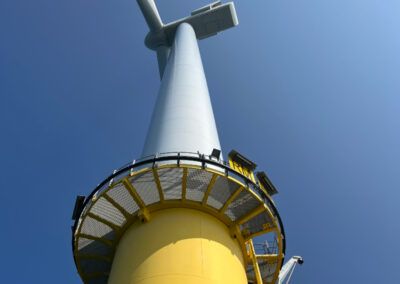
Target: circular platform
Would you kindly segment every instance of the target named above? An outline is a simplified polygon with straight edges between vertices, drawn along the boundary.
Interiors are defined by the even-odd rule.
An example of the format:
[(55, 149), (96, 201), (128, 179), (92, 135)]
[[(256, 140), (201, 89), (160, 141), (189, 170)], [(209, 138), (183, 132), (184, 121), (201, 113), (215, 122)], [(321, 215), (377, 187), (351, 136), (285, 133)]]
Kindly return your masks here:
[[(151, 222), (151, 216), (153, 212), (170, 208), (188, 208), (202, 211), (211, 215), (223, 222), (230, 230), (232, 236), (238, 240), (247, 264), (246, 271), (249, 282), (256, 282), (254, 270), (259, 268), (263, 283), (275, 283), (282, 265), (285, 251), (285, 240), (283, 227), (278, 213), (271, 198), (254, 182), (222, 162), (207, 156), (188, 153), (167, 153), (136, 161), (117, 170), (99, 185), (86, 200), (82, 211), (73, 228), (73, 254), (78, 271), (84, 283), (93, 284), (107, 283), (116, 247), (125, 230), (134, 222)], [(252, 239), (263, 234), (270, 242), (268, 248), (254, 258), (254, 248)], [(254, 268), (255, 260), (259, 265)]]

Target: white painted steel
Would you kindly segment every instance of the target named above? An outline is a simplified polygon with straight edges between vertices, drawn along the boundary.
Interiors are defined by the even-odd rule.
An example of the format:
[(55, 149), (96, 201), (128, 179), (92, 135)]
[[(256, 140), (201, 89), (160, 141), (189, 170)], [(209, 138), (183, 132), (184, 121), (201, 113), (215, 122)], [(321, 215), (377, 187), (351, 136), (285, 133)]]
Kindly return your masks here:
[(158, 62), (160, 77), (162, 79), (165, 67), (169, 54), (169, 48), (173, 43), (176, 31), (178, 26), (183, 23), (187, 23), (191, 25), (195, 31), (197, 39), (203, 39), (215, 35), (224, 30), (228, 29), (237, 25), (238, 21), (235, 8), (232, 2), (223, 4), (219, 1), (207, 5), (192, 12), (191, 16), (180, 19), (164, 25), (159, 14), (157, 7), (154, 0), (137, 0), (143, 15), (148, 25), (150, 30), (145, 39), (145, 45), (151, 49), (157, 51)]
[(278, 279), (277, 284), (284, 284), (286, 279), (286, 284), (288, 284), (294, 271), (295, 267), (297, 263), (301, 264), (304, 262), (303, 261), (302, 257), (298, 256), (294, 256), (286, 262), (281, 269), (279, 275)]
[(157, 48), (156, 53), (157, 51), (157, 58), (158, 62), (160, 79), (162, 79), (165, 68), (166, 65), (171, 51), (171, 48), (167, 46), (163, 45), (161, 45)]
[(142, 154), (142, 157), (158, 153), (171, 152), (199, 152), (207, 155), (211, 154), (213, 148), (221, 149), (205, 76), (195, 33), (192, 27), (188, 23), (183, 23), (178, 27), (162, 80), (156, 104)]
[(137, 0), (137, 2), (151, 31), (155, 32), (161, 29), (162, 29), (163, 25), (162, 21), (155, 3), (154, 0)]

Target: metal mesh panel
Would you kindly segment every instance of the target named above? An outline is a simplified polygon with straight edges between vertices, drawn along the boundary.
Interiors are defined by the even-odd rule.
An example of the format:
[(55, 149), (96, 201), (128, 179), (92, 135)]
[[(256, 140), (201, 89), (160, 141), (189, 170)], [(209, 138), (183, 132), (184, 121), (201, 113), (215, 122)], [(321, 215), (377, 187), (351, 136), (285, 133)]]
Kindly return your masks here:
[(208, 205), (215, 208), (219, 210), (225, 204), (228, 199), (239, 187), (239, 185), (234, 182), (227, 179), (227, 178), (219, 176), (219, 177), (214, 185), (214, 187), (211, 191), (209, 196), (207, 202)]
[(182, 197), (182, 181), (183, 169), (179, 168), (167, 168), (163, 169), (159, 169), (158, 172), (159, 177), (162, 189), (163, 189), (165, 199), (169, 200), (172, 199), (181, 199)]
[(249, 190), (251, 191), (258, 196), (261, 200), (265, 199), (265, 194), (256, 184), (250, 183), (247, 185), (249, 186)]
[(107, 195), (112, 198), (112, 199), (123, 207), (128, 213), (132, 214), (136, 212), (139, 208), (123, 184), (119, 184), (107, 192)]
[(273, 206), (268, 198), (263, 197), (262, 199), (265, 204), (270, 208), (273, 215), (276, 216), (277, 214), (275, 213), (278, 213), (273, 210), (274, 206)]
[[(114, 185), (118, 183), (128, 175), (128, 172), (126, 171), (122, 171), (113, 178), (111, 179), (106, 183), (107, 187), (109, 187)], [(116, 169), (113, 173), (113, 174), (117, 172), (117, 170)], [(103, 191), (102, 189), (101, 194)]]
[(95, 214), (119, 226), (121, 226), (125, 223), (126, 219), (125, 218), (120, 211), (116, 208), (108, 201), (104, 198), (100, 197), (93, 206), (90, 211), (90, 212)]
[(242, 183), (245, 184), (246, 184), (246, 180), (244, 180), (244, 178), (240, 175), (237, 173), (233, 171), (228, 171), (228, 175), (235, 180), (237, 180)]
[[(87, 204), (86, 204), (81, 213), (80, 216), (85, 216), (88, 210), (90, 209), (93, 202), (92, 203), (92, 199), (88, 200)], [(80, 221), (81, 223), (81, 220)]]
[(273, 223), (270, 217), (267, 212), (263, 212), (241, 225), (241, 230), (247, 230), (249, 234), (253, 234), (264, 230), (268, 228), (273, 226)]
[(152, 171), (150, 171), (134, 176), (131, 180), (131, 182), (134, 187), (137, 191), (139, 195), (142, 199), (144, 201), (145, 205), (149, 205), (155, 203), (159, 201), (159, 195)]
[[(258, 262), (259, 267), (262, 279), (263, 279), (263, 283), (271, 283), (272, 280), (276, 269), (277, 269), (277, 264), (276, 262), (272, 263), (267, 263), (265, 260), (259, 259)], [(255, 283), (256, 279), (255, 280), (255, 275), (254, 268), (252, 264), (249, 264), (246, 270), (247, 278), (250, 283)]]
[(102, 260), (88, 259), (80, 259), (80, 264), (82, 271), (84, 274), (88, 274), (98, 272), (106, 272), (110, 271), (111, 267), (111, 262), (106, 261)]
[(112, 228), (107, 225), (92, 218), (88, 216), (84, 219), (81, 230), (81, 234), (85, 234), (100, 238), (103, 237), (111, 240), (114, 239), (114, 236)]
[[(94, 195), (94, 196), (98, 196), (99, 195), (109, 188), (109, 183), (107, 182), (103, 184), (97, 191)], [(91, 202), (90, 200), (89, 202)]]
[(254, 283), (252, 282), (255, 281), (255, 277), (254, 268), (252, 264), (248, 264), (250, 265), (247, 265), (246, 272), (247, 278), (250, 283)]
[(264, 259), (260, 259), (258, 260), (258, 264), (259, 266), (261, 275), (264, 283), (271, 283), (271, 282), (273, 279), (274, 274), (277, 268), (277, 263), (275, 260), (273, 263), (269, 263)]
[(99, 255), (106, 256), (110, 255), (112, 252), (112, 248), (101, 242), (87, 239), (80, 237), (78, 241), (78, 250), (79, 254), (95, 254)]
[(234, 221), (238, 220), (241, 217), (250, 212), (258, 206), (260, 205), (260, 202), (256, 199), (246, 190), (243, 190), (239, 195), (228, 207), (226, 213), (231, 220)]
[(186, 187), (186, 198), (190, 200), (198, 201), (202, 201), (205, 191), (206, 191), (212, 176), (212, 173), (203, 170), (189, 169), (188, 171)]
[(89, 245), (94, 242), (94, 240), (83, 238), (82, 237), (78, 239), (78, 250), (79, 250)]

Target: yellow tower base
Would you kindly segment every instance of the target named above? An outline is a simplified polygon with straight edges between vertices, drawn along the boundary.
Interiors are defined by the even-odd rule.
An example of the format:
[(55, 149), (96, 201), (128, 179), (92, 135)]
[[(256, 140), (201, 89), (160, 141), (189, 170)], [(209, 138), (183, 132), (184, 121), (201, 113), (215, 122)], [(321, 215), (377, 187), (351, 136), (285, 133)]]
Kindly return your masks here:
[[(78, 204), (73, 231), (73, 242), (74, 260), (84, 284), (166, 284), (171, 283), (200, 284), (247, 284), (247, 282), (261, 284), (271, 284), (276, 283), (285, 252), (285, 241), (283, 228), (277, 211), (272, 200), (259, 181), (253, 182), (254, 176), (247, 176), (221, 163), (201, 157), (178, 155), (172, 153), (142, 161), (122, 168), (98, 185), (82, 205)], [(253, 239), (262, 235), (268, 242), (261, 255), (253, 245)]]
[(211, 215), (196, 210), (181, 208), (177, 209), (168, 209), (152, 213), (150, 221), (144, 224), (138, 223), (131, 225), (123, 235), (116, 250), (108, 283), (113, 284), (223, 284), (247, 284), (247, 281), (243, 256), (238, 242), (232, 238), (226, 225)]

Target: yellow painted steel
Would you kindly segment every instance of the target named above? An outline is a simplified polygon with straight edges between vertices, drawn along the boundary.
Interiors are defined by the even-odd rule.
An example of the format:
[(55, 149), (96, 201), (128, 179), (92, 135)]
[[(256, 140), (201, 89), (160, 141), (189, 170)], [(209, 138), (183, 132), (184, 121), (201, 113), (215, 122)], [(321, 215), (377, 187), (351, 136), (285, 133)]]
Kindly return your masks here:
[(231, 238), (229, 230), (226, 225), (211, 215), (197, 210), (181, 208), (163, 210), (152, 213), (152, 218), (150, 222), (144, 224), (136, 223), (132, 224), (123, 235), (117, 248), (108, 282), (108, 284), (224, 284), (247, 284), (244, 259), (240, 245), (236, 239)]
[(163, 191), (160, 180), (158, 174), (157, 169), (155, 168), (153, 168), (153, 172), (154, 180), (157, 186), (157, 189), (159, 194), (160, 202), (163, 202), (164, 200), (164, 196)]
[(183, 169), (182, 186), (182, 200), (184, 201), (186, 198), (186, 193), (187, 179), (188, 169), (186, 168)]
[(202, 200), (202, 204), (204, 207), (207, 203), (207, 200), (210, 193), (213, 188), (214, 185), (218, 177), (218, 175), (216, 174), (214, 174), (211, 179), (209, 183), (208, 187), (205, 193), (204, 192), (203, 202)]
[(220, 210), (221, 213), (225, 213), (225, 212), (228, 207), (232, 202), (242, 191), (243, 190), (244, 190), (243, 186), (239, 186), (239, 188), (231, 195), (223, 206)]
[(259, 284), (263, 284), (262, 278), (256, 255), (255, 252), (254, 246), (252, 240), (249, 240), (248, 243), (250, 257), (252, 261), (255, 275), (256, 283)]
[(252, 171), (249, 169), (230, 159), (229, 160), (229, 164), (231, 168), (242, 174), (247, 177), (252, 181), (255, 183), (256, 182), (253, 171)]

